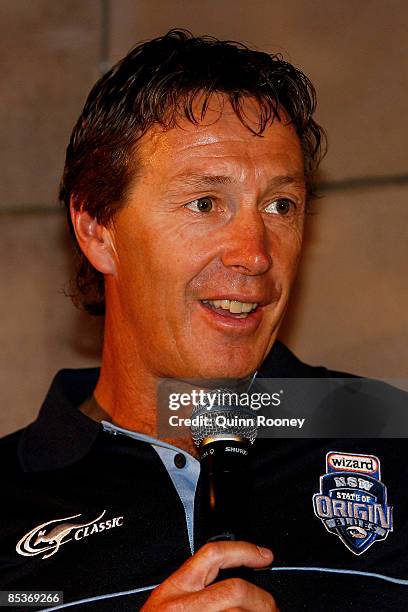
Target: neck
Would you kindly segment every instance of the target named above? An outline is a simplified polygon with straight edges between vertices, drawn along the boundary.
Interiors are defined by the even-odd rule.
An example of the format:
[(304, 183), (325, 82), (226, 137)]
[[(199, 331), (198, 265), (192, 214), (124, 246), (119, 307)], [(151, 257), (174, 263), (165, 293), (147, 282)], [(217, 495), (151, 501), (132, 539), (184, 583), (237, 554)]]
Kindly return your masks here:
[(157, 385), (161, 378), (147, 370), (138, 354), (130, 353), (126, 349), (131, 343), (125, 341), (124, 346), (120, 346), (120, 338), (127, 338), (118, 329), (118, 324), (112, 325), (107, 317), (105, 324), (104, 344), (100, 377), (94, 392), (94, 397), (101, 410), (96, 411), (85, 406), (82, 411), (95, 420), (108, 420), (121, 427), (160, 439), (184, 450), (197, 458), (198, 454), (187, 427), (177, 438), (159, 436), (157, 430)]

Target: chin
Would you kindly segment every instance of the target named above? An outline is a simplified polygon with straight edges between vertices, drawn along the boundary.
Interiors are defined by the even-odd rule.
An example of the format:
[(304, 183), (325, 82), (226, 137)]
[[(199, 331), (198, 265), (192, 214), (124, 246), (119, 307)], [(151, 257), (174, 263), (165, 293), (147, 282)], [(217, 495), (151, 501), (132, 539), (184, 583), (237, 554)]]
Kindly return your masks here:
[(225, 359), (223, 363), (205, 364), (201, 364), (197, 378), (206, 379), (228, 378), (237, 379), (245, 378), (253, 374), (253, 373), (258, 367), (261, 360), (256, 361), (252, 360), (249, 363), (248, 360), (234, 362), (234, 359)]

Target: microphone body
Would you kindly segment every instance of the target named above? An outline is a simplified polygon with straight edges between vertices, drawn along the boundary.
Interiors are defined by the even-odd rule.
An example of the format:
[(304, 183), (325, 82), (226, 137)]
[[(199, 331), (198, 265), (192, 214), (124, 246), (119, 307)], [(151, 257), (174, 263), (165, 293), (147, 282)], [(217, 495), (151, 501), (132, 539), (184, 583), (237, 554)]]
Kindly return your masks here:
[[(227, 406), (203, 404), (196, 406), (192, 416), (199, 417), (194, 420), (197, 424), (191, 426), (192, 437), (199, 449), (201, 460), (201, 475), (202, 495), (201, 500), (203, 528), (206, 542), (221, 540), (248, 540), (250, 536), (248, 506), (250, 491), (250, 449), (257, 435), (257, 422), (254, 413), (247, 408), (234, 404)], [(220, 389), (218, 394), (223, 395), (230, 391)]]
[[(205, 425), (191, 426), (192, 437), (199, 449), (201, 461), (201, 494), (200, 504), (205, 542), (244, 540), (252, 541), (249, 505), (251, 489), (250, 451), (257, 434), (257, 420), (253, 412), (243, 406), (212, 406), (209, 411), (208, 406), (198, 405), (191, 416), (203, 417), (202, 421)], [(220, 571), (215, 582), (231, 578), (240, 578), (254, 583), (254, 570), (242, 566)]]
[(205, 438), (200, 445), (202, 488), (203, 496), (201, 502), (203, 527), (205, 540), (209, 542), (224, 540), (248, 540), (250, 536), (248, 512), (248, 506), (250, 490), (250, 467), (249, 460), (250, 444), (249, 440), (236, 436), (226, 437)]

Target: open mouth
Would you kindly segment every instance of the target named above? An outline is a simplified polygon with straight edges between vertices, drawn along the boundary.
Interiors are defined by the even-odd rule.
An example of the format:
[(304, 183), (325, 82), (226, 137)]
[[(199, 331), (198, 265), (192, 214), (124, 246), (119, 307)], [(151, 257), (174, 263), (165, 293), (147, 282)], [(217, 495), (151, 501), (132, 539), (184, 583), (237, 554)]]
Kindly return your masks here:
[(224, 300), (201, 300), (201, 303), (206, 307), (225, 317), (240, 318), (246, 318), (249, 316), (258, 308), (259, 303), (245, 302), (234, 300), (222, 299)]

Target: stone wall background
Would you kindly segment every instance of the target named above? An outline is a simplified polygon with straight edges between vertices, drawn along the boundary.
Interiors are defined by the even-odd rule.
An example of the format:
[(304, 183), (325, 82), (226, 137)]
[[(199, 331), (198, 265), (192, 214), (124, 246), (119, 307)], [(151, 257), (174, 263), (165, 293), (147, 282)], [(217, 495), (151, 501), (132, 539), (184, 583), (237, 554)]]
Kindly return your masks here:
[(139, 40), (162, 34), (172, 27), (185, 27), (198, 34), (209, 33), (221, 37), (239, 40), (262, 49), (281, 53), (310, 76), (319, 94), (318, 119), (328, 130), (330, 147), (321, 172), (326, 187), (309, 221), (303, 262), (281, 337), (305, 361), (374, 377), (408, 379), (408, 324), (407, 257), (408, 218), (407, 139), (408, 58), (406, 32), (408, 5), (404, 0), (347, 0), (328, 2), (324, 0), (55, 0), (0, 0), (2, 84), (0, 98), (1, 143), (0, 218), (0, 404), (0, 434), (9, 433), (34, 419), (53, 375), (59, 368), (89, 366), (98, 364), (102, 332), (101, 323), (74, 309), (63, 293), (73, 265), (64, 217), (57, 205), (57, 190), (69, 134), (90, 88), (99, 75)]

